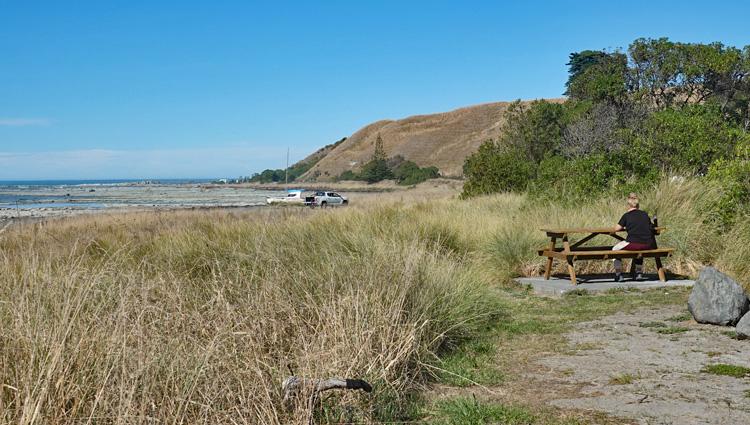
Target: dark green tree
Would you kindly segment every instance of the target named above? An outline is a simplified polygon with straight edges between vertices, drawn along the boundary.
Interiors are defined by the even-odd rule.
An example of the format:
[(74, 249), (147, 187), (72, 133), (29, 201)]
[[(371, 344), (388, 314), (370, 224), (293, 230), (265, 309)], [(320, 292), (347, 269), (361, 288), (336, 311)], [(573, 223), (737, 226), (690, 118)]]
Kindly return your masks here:
[(565, 85), (566, 89), (565, 95), (569, 95), (569, 89), (571, 85), (575, 80), (578, 77), (591, 66), (599, 63), (607, 57), (607, 53), (603, 51), (585, 50), (584, 51), (571, 53), (569, 56), (569, 61), (567, 64), (569, 71), (569, 76)]
[(575, 72), (571, 69), (566, 93), (574, 99), (617, 104), (622, 103), (627, 96), (627, 79), (628, 71), (626, 55), (618, 52), (612, 53), (598, 52), (602, 54), (597, 56), (595, 61), (590, 59), (583, 68), (579, 63), (580, 70)]
[(383, 143), (382, 137), (378, 134), (375, 143), (374, 151), (370, 161), (363, 166), (360, 175), (361, 179), (366, 181), (369, 183), (373, 183), (392, 178), (394, 177), (387, 163), (387, 158)]

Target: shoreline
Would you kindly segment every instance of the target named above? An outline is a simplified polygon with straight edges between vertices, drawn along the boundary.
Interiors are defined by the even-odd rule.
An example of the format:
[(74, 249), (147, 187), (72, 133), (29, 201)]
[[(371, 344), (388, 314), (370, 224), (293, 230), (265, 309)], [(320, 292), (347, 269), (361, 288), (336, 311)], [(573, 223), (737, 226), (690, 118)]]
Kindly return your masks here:
[[(317, 190), (329, 190), (347, 194), (355, 194), (352, 206), (389, 200), (404, 202), (448, 197), (459, 193), (463, 181), (451, 179), (433, 179), (414, 186), (399, 186), (393, 181), (386, 181), (373, 184), (358, 182), (267, 184), (248, 183), (219, 185), (195, 184), (104, 186), (92, 193), (82, 187), (77, 194), (72, 188), (57, 189), (47, 188), (36, 192), (42, 196), (59, 197), (61, 193), (71, 197), (39, 203), (39, 208), (32, 203), (22, 204), (21, 208), (10, 206), (0, 208), (0, 228), (7, 222), (33, 221), (100, 214), (116, 214), (138, 212), (233, 210), (237, 211), (267, 208), (289, 208), (289, 206), (279, 206), (269, 207), (265, 202), (266, 197), (282, 195), (288, 189)], [(28, 196), (28, 192), (18, 191), (18, 197)], [(75, 202), (92, 206), (75, 206)], [(53, 206), (57, 201), (62, 206)]]

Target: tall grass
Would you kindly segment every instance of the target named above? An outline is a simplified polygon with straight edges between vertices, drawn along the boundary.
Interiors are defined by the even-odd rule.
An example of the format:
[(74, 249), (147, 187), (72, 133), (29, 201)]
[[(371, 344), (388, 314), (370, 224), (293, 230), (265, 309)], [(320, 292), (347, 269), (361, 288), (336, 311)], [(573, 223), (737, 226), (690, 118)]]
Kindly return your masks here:
[(447, 249), (437, 248), (443, 238), (412, 226), (395, 206), (369, 211), (282, 212), (280, 216), (212, 214), (144, 214), (85, 218), (9, 232), (0, 243), (0, 417), (4, 423), (152, 422), (259, 423), (306, 423), (304, 404), (294, 413), (281, 407), (279, 385), (290, 374), (315, 378), (338, 376), (367, 378), (376, 388), (374, 395), (344, 394), (340, 400), (323, 402), (329, 420), (371, 420), (399, 417), (400, 398), (420, 385), (444, 345), (467, 337), (494, 312), (485, 290), (464, 264), (464, 259)]
[[(0, 421), (7, 423), (306, 423), (310, 414), (319, 422), (378, 421), (404, 418), (409, 396), (439, 367), (438, 356), (485, 325), (498, 312), (490, 286), (505, 282), (514, 275), (540, 274), (545, 261), (534, 250), (547, 244), (543, 226), (612, 226), (624, 211), (622, 199), (605, 198), (582, 204), (555, 205), (512, 193), (467, 200), (439, 199), (409, 203), (400, 195), (385, 195), (379, 204), (335, 210), (280, 209), (249, 214), (191, 212), (103, 215), (14, 228), (0, 236)], [(642, 196), (645, 209), (656, 213), (667, 230), (659, 239), (660, 245), (677, 247), (677, 254), (665, 263), (674, 272), (694, 275), (703, 264), (715, 263), (747, 284), (750, 271), (744, 260), (750, 252), (750, 227), (743, 221), (721, 235), (708, 213), (718, 191), (696, 181), (664, 181)], [(291, 374), (314, 378), (338, 376), (364, 378), (375, 385), (374, 394), (342, 393), (323, 400), (313, 413), (303, 403), (291, 412), (281, 405), (280, 382)], [(612, 271), (609, 262), (580, 263), (579, 272)]]

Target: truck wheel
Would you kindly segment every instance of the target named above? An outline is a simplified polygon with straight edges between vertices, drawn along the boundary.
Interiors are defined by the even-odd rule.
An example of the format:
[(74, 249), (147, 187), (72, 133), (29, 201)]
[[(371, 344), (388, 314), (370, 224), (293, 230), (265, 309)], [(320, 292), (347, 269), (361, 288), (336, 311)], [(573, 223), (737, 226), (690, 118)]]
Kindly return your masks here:
[(326, 201), (322, 201), (324, 202), (321, 202), (321, 207), (324, 208), (327, 206), (327, 202)]
[(348, 200), (344, 200), (343, 203), (343, 205), (348, 205)]

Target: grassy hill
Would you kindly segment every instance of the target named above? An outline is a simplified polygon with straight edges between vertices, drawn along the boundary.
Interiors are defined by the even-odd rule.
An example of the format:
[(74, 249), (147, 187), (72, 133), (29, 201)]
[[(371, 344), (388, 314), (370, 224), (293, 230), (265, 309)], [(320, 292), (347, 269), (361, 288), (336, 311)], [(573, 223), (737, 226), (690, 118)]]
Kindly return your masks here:
[[(318, 161), (300, 178), (305, 181), (329, 181), (347, 170), (357, 171), (361, 165), (369, 160), (373, 153), (376, 138), (381, 135), (386, 153), (390, 157), (400, 155), (422, 167), (435, 166), (439, 168), (441, 175), (449, 177), (457, 177), (462, 175), (462, 168), (466, 157), (477, 150), (480, 144), (489, 139), (499, 136), (504, 119), (504, 113), (511, 102), (496, 102), (466, 107), (448, 112), (424, 115), (418, 115), (398, 120), (383, 120), (367, 125), (339, 144), (324, 152), (319, 151), (309, 157)], [(310, 162), (306, 159), (301, 162)]]

